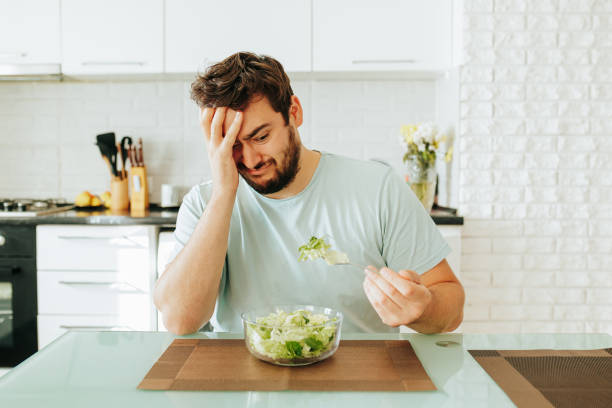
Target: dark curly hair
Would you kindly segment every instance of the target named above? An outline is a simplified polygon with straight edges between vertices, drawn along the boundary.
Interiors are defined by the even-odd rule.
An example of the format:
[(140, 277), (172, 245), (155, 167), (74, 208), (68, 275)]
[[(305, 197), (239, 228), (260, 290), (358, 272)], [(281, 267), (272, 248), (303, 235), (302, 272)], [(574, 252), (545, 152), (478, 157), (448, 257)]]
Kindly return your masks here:
[(244, 110), (254, 97), (265, 96), (274, 110), (282, 114), (287, 126), (289, 122), (289, 110), (293, 93), (289, 79), (281, 64), (274, 58), (249, 52), (238, 52), (207, 68), (203, 74), (199, 74), (191, 86), (191, 98), (201, 107), (219, 107), (226, 106), (235, 110)]

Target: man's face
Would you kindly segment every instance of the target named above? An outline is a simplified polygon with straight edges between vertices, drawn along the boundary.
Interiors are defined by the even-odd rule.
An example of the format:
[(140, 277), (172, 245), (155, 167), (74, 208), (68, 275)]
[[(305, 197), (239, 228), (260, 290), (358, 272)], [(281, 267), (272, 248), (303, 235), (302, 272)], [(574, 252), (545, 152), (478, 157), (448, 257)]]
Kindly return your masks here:
[[(298, 139), (295, 126), (291, 123), (287, 126), (281, 114), (273, 110), (266, 98), (259, 98), (250, 103), (244, 111), (243, 122), (241, 129), (233, 148), (233, 157), (240, 174), (247, 183), (260, 194), (273, 194), (283, 189), (293, 181), (299, 170), (299, 162), (301, 145)], [(227, 131), (235, 115), (235, 111), (228, 110), (224, 126), (224, 133)]]

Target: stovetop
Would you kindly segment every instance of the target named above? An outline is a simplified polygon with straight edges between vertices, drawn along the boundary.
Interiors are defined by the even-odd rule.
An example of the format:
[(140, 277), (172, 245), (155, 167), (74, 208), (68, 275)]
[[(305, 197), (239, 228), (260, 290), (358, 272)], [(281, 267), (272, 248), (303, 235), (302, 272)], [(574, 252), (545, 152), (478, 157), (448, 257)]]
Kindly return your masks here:
[(68, 210), (75, 208), (73, 204), (68, 203), (63, 199), (28, 199), (24, 198), (12, 199), (0, 199), (0, 218), (7, 217), (31, 217), (45, 215)]

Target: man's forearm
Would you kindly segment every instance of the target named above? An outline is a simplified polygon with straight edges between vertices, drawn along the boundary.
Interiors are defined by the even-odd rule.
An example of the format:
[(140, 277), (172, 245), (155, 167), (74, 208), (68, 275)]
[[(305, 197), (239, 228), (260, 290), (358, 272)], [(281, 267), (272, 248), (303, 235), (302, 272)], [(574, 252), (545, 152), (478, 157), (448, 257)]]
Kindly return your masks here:
[(441, 282), (428, 287), (432, 295), (432, 300), (419, 319), (407, 326), (421, 333), (438, 333), (451, 331), (456, 329), (462, 321), (463, 317), (463, 308), (465, 297), (464, 291), (461, 285), (455, 282)]
[(162, 313), (166, 327), (171, 331), (177, 334), (184, 334), (197, 331), (212, 315), (217, 297), (219, 284), (227, 250), (227, 241), (231, 215), (236, 193), (213, 196), (207, 205), (204, 212), (186, 245), (176, 257), (168, 266), (165, 272), (158, 281), (154, 293), (155, 304)]

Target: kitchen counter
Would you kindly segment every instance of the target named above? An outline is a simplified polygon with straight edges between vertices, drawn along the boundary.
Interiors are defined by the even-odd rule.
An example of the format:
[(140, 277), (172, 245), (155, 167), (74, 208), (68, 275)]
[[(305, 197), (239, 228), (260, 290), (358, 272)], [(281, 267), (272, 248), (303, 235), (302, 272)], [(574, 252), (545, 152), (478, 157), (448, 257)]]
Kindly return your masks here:
[[(162, 208), (153, 204), (149, 210), (139, 213), (130, 213), (129, 211), (115, 212), (108, 209), (99, 210), (83, 209), (75, 209), (43, 216), (29, 217), (12, 217), (0, 218), (0, 224), (7, 225), (42, 225), (46, 224), (77, 225), (81, 224), (90, 225), (159, 225), (175, 227), (178, 208)], [(437, 225), (463, 225), (463, 217), (442, 211), (433, 211), (431, 214), (432, 218)]]
[(155, 225), (170, 226), (174, 227), (178, 211), (177, 207), (167, 209), (152, 205), (149, 209), (138, 213), (127, 211), (112, 211), (109, 209), (74, 209), (42, 216), (28, 217), (14, 217), (0, 218), (0, 224), (17, 225), (46, 225), (50, 224), (73, 225)]
[[(453, 334), (433, 335), (411, 334), (364, 334), (342, 335), (343, 339), (365, 340), (370, 339), (408, 339), (438, 390), (425, 392), (226, 392), (152, 391), (138, 390), (137, 386), (152, 366), (176, 336), (166, 332), (72, 332), (66, 334), (25, 361), (0, 379), (0, 406), (39, 407), (56, 407), (81, 406), (106, 408), (115, 406), (178, 407), (204, 406), (249, 407), (319, 407), (323, 406), (346, 407), (465, 406), (510, 407), (515, 405), (469, 354), (467, 349), (592, 349), (612, 347), (612, 337), (605, 334)], [(214, 333), (200, 333), (182, 338), (242, 338), (242, 334)], [(435, 344), (441, 340), (450, 340), (459, 344), (443, 347)]]

